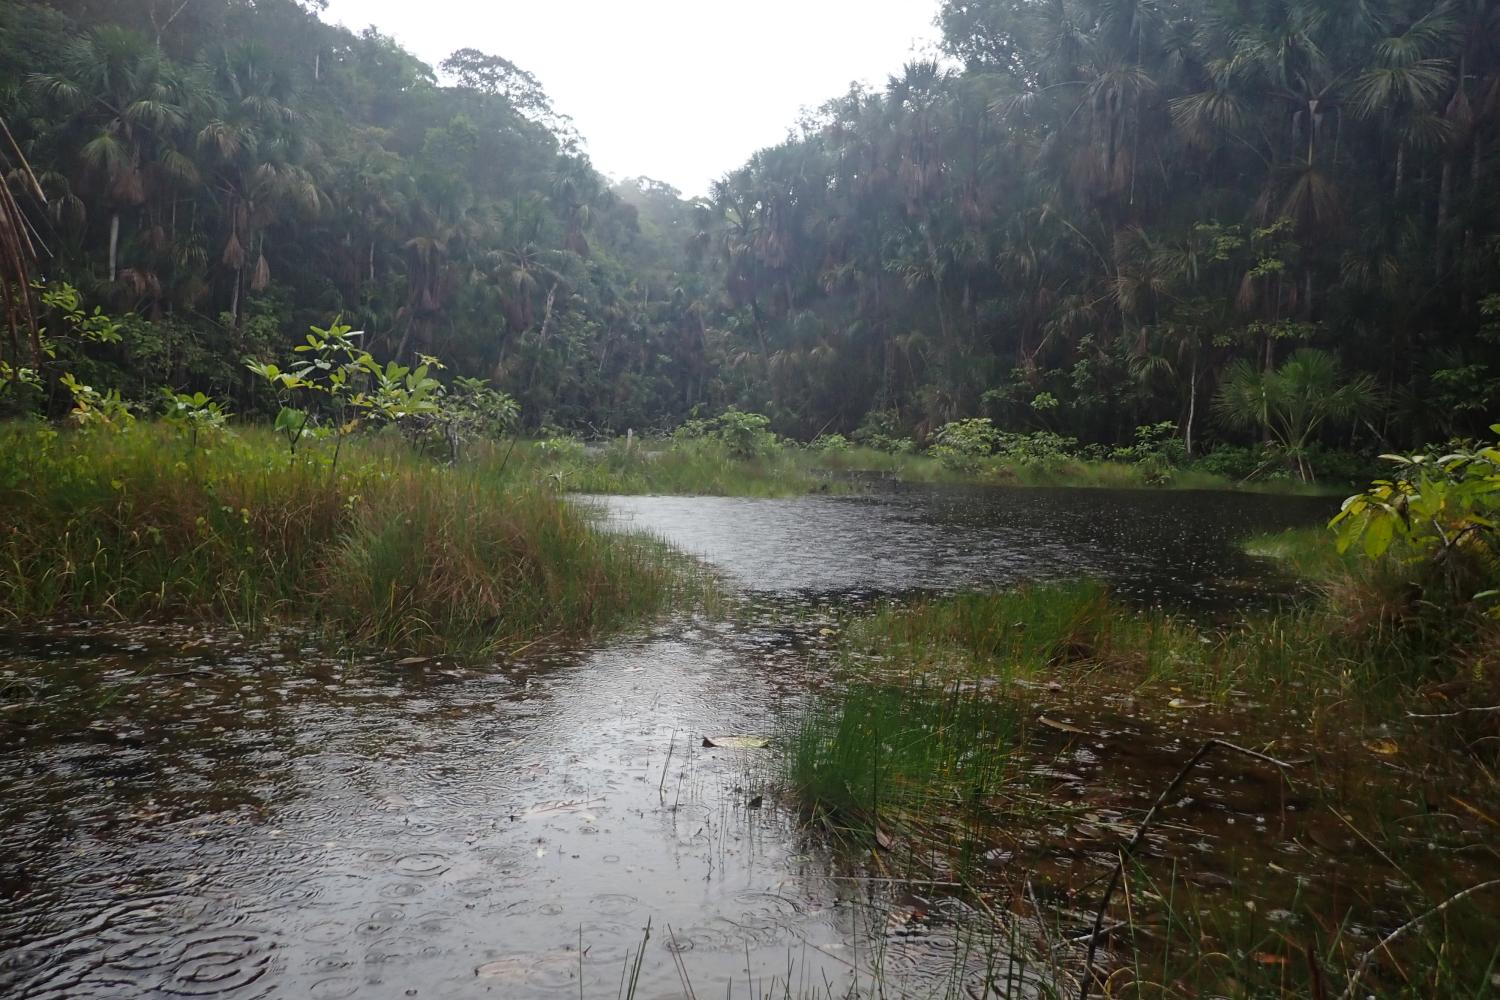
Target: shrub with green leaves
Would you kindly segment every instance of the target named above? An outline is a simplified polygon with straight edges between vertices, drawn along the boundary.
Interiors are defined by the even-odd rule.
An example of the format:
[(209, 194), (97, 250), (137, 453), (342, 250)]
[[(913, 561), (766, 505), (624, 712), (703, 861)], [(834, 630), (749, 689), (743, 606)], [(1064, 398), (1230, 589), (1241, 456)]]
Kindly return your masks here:
[(742, 459), (751, 459), (761, 457), (774, 449), (777, 444), (776, 436), (769, 430), (770, 418), (762, 414), (742, 411), (731, 407), (714, 421), (716, 437), (724, 443), (732, 456)]
[(850, 447), (850, 441), (841, 434), (819, 434), (809, 445), (810, 449), (822, 452), (847, 452)]
[[(1412, 567), (1423, 581), (1437, 581), (1450, 600), (1461, 602), (1480, 596), (1493, 596), (1494, 584), (1500, 580), (1500, 547), (1497, 543), (1497, 519), (1500, 515), (1500, 444), (1457, 447), (1441, 455), (1383, 455), (1397, 470), (1389, 479), (1377, 479), (1365, 490), (1348, 498), (1332, 521), (1341, 552), (1357, 546), (1372, 560), (1392, 559)], [(1500, 423), (1490, 429), (1500, 436)]]
[(201, 437), (211, 437), (225, 428), (229, 415), (217, 402), (202, 392), (180, 393), (164, 386), (161, 391), (166, 403), (164, 420), (181, 428), (188, 434), (192, 448), (196, 448)]
[(970, 418), (947, 423), (937, 433), (929, 453), (947, 468), (955, 471), (972, 472), (977, 470), (982, 460), (993, 454), (1001, 441), (1001, 434), (988, 418)]

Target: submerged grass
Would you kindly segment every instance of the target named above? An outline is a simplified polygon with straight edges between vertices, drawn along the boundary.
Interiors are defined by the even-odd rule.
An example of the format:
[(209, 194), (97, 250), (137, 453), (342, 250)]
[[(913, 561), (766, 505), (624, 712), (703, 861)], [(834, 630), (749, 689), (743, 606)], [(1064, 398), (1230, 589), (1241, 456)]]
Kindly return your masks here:
[(0, 615), (19, 621), (71, 616), (221, 620), (246, 629), (272, 621), (314, 623), (353, 640), (419, 650), (481, 651), (512, 647), (547, 637), (584, 635), (634, 622), (703, 583), (682, 559), (652, 540), (600, 532), (544, 485), (526, 483), (489, 462), (455, 469), (433, 465), (383, 441), (346, 443), (336, 472), (326, 451), (306, 451), (293, 457), (269, 432), (247, 431), (193, 451), (169, 428), (141, 424), (122, 434), (62, 433), (32, 425), (0, 427), (0, 502), (10, 521), (0, 545)]

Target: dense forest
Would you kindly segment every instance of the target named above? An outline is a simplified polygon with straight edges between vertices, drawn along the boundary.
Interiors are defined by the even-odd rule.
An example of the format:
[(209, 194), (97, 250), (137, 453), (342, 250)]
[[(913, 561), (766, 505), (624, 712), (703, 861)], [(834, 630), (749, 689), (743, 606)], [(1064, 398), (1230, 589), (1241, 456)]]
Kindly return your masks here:
[(652, 180), (606, 181), (537, 80), (509, 59), (462, 49), (434, 69), (373, 30), (358, 35), (320, 22), (316, 5), (284, 0), (61, 0), (45, 3), (0, 2), (0, 89), (10, 187), (40, 247), (38, 271), (125, 320), (121, 340), (55, 363), (144, 399), (164, 384), (214, 393), (246, 412), (261, 404), (242, 359), (279, 357), (312, 326), (342, 315), (378, 357), (441, 356), (452, 373), (488, 378), (517, 398), (526, 422), (584, 432), (666, 427), (731, 405), (768, 414), (775, 430), (806, 438), (830, 432), (926, 436), (949, 421), (981, 415), (1010, 430), (1046, 430), (1092, 442), (1127, 443), (1138, 425), (1170, 422), (1190, 453), (1213, 441), (1255, 442), (1270, 379), (1284, 374), (1304, 396), (1339, 399), (1345, 421), (1311, 425), (1325, 444), (1397, 445), (1478, 432), (1500, 411), (1500, 14), (1493, 1), (1332, 3), (1325, 0), (944, 0), (940, 57), (901, 67), (882, 88), (852, 87), (693, 201)]

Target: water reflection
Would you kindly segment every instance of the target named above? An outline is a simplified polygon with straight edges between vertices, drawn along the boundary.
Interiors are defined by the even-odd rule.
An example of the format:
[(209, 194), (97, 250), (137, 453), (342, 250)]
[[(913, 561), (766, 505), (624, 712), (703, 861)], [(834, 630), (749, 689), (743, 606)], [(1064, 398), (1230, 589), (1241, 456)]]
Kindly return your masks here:
[(1332, 513), (1329, 499), (1267, 496), (1229, 492), (939, 487), (894, 484), (874, 494), (776, 499), (672, 497), (617, 497), (581, 499), (602, 508), (613, 526), (653, 533), (723, 569), (737, 585), (753, 591), (823, 593), (856, 590), (890, 593), (922, 589), (942, 590), (1089, 576), (1108, 580), (1120, 595), (1144, 602), (1219, 609), (1263, 602), (1278, 591), (1266, 584), (1271, 567), (1242, 553), (1238, 543), (1248, 535), (1319, 523)]

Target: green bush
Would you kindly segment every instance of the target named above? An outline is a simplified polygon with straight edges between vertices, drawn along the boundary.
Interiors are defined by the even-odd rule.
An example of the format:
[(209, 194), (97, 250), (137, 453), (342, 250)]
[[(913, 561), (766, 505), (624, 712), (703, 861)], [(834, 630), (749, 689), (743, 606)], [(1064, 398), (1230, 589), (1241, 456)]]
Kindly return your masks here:
[(842, 434), (821, 434), (808, 445), (810, 449), (823, 452), (847, 452), (851, 446), (849, 441)]
[(936, 434), (929, 453), (945, 467), (953, 471), (968, 472), (977, 471), (982, 461), (994, 453), (1002, 440), (1001, 432), (996, 430), (989, 418), (967, 418), (945, 424)]

